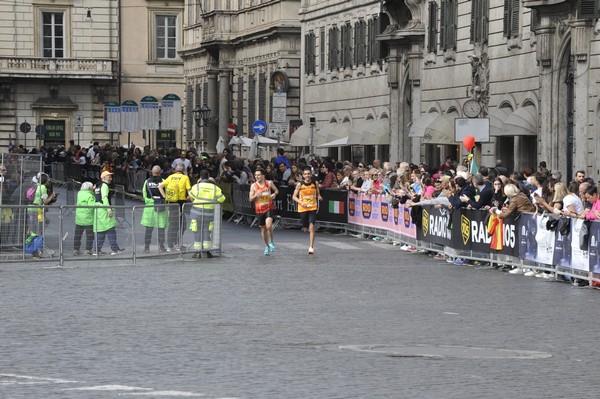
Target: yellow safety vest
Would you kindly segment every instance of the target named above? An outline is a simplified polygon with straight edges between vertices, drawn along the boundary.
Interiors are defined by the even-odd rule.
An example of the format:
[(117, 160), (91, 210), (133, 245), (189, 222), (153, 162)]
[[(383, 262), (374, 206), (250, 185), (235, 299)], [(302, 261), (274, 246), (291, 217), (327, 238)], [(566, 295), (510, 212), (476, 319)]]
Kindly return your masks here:
[(214, 184), (207, 182), (200, 182), (194, 185), (190, 191), (190, 197), (192, 198), (194, 206), (195, 207), (203, 209), (214, 209), (215, 205), (214, 202), (220, 203), (224, 202), (226, 198), (222, 193), (220, 188)]

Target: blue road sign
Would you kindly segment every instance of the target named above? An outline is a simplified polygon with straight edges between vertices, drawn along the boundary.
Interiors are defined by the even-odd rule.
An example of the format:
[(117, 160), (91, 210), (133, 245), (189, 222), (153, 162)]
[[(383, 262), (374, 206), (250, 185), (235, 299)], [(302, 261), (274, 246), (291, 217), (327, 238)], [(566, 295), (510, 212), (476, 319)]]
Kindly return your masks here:
[(257, 134), (262, 135), (266, 132), (267, 126), (265, 122), (261, 120), (257, 120), (253, 123), (252, 128), (254, 133)]

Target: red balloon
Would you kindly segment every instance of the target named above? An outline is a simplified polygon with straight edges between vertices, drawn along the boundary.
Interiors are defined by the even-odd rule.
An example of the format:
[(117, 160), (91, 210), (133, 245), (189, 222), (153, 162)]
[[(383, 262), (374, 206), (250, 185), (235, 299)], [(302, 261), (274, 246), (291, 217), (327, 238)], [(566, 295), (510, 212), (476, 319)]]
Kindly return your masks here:
[(475, 140), (474, 136), (467, 136), (462, 140), (463, 145), (467, 151), (471, 151), (475, 145)]

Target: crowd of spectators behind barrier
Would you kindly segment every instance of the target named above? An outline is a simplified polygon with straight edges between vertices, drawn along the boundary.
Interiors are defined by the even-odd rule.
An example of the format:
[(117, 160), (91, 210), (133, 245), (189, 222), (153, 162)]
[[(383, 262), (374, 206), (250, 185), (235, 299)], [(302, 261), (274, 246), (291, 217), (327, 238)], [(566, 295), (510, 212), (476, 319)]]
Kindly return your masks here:
[[(456, 163), (450, 156), (440, 165), (415, 164), (404, 162), (394, 164), (376, 159), (369, 165), (358, 162), (340, 161), (327, 157), (322, 158), (312, 155), (290, 159), (283, 148), (277, 149), (277, 156), (268, 161), (260, 158), (250, 159), (235, 156), (232, 147), (225, 148), (222, 153), (213, 155), (194, 149), (136, 147), (133, 143), (129, 147), (101, 145), (97, 141), (85, 149), (71, 141), (69, 146), (45, 147), (28, 151), (22, 146), (9, 148), (11, 153), (22, 154), (40, 154), (49, 174), (53, 163), (61, 163), (99, 166), (102, 172), (126, 172), (132, 170), (145, 170), (148, 177), (153, 166), (161, 166), (163, 179), (167, 177), (181, 165), (193, 184), (198, 180), (201, 171), (206, 170), (213, 181), (243, 184), (254, 183), (254, 172), (258, 169), (262, 170), (266, 180), (270, 180), (280, 187), (293, 187), (302, 180), (302, 172), (308, 168), (321, 189), (349, 190), (362, 195), (382, 195), (394, 207), (403, 204), (407, 206), (433, 205), (437, 207), (478, 209), (496, 213), (500, 219), (526, 211), (546, 212), (559, 216), (592, 220), (600, 219), (600, 202), (596, 182), (581, 170), (577, 171), (572, 182), (564, 182), (559, 171), (551, 172), (542, 160), (535, 171), (531, 166), (518, 171), (509, 172), (500, 159), (494, 166), (481, 166), (474, 174), (470, 173), (468, 163)], [(5, 178), (5, 189), (10, 186), (11, 178), (19, 181), (9, 162), (0, 168), (0, 172)], [(50, 179), (47, 184), (49, 194), (53, 191)]]
[[(303, 169), (310, 168), (320, 188), (348, 190), (369, 195), (385, 195), (394, 206), (400, 204), (432, 204), (449, 208), (490, 209), (504, 218), (514, 212), (534, 209), (572, 217), (595, 219), (600, 216), (600, 204), (595, 181), (586, 175), (585, 171), (577, 171), (573, 182), (563, 182), (561, 173), (548, 171), (545, 162), (540, 162), (536, 171), (530, 167), (510, 173), (499, 159), (493, 167), (480, 166), (476, 174), (471, 174), (464, 163), (457, 164), (450, 156), (440, 165), (415, 164), (404, 162), (393, 164), (375, 159), (369, 166), (360, 162), (340, 161), (328, 157), (322, 158), (313, 155), (305, 157), (290, 159), (283, 148), (278, 149), (277, 156), (270, 160), (257, 159), (245, 159), (234, 155), (231, 147), (225, 148), (221, 154), (211, 155), (194, 149), (136, 147), (133, 143), (129, 148), (95, 142), (87, 148), (76, 145), (72, 140), (69, 146), (45, 147), (28, 151), (21, 145), (10, 148), (12, 153), (40, 154), (49, 174), (51, 163), (58, 162), (82, 165), (97, 165), (104, 171), (146, 170), (149, 177), (152, 167), (157, 165), (161, 167), (164, 179), (173, 172), (178, 164), (183, 164), (192, 184), (197, 180), (201, 170), (207, 170), (211, 178), (216, 181), (242, 184), (253, 183), (255, 169), (262, 169), (267, 180), (271, 180), (281, 187), (294, 186), (301, 181)], [(5, 175), (10, 178), (10, 165), (5, 165)]]

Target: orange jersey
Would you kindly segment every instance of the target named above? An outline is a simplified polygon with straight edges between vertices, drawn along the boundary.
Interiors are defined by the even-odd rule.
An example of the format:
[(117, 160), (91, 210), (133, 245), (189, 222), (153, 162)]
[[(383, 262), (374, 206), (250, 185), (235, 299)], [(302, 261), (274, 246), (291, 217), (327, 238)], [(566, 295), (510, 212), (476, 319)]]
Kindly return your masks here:
[(272, 193), (269, 180), (264, 182), (267, 183), (263, 186), (260, 186), (257, 181), (254, 184), (254, 189), (257, 196), (255, 200), (255, 211), (257, 214), (266, 213), (267, 211), (275, 209), (271, 196)]
[(318, 206), (317, 197), (317, 188), (316, 183), (311, 181), (308, 185), (303, 181), (299, 183), (300, 185), (298, 196), (301, 202), (303, 202), (308, 206), (304, 207), (298, 202), (298, 212), (304, 212), (317, 210)]

